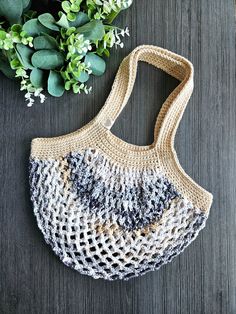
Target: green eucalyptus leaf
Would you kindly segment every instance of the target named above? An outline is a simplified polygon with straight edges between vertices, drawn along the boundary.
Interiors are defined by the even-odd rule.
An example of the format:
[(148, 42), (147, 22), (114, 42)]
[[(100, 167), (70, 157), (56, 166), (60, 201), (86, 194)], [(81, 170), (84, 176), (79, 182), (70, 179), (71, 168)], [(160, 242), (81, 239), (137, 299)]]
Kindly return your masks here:
[(69, 1), (63, 1), (62, 4), (62, 9), (67, 13), (69, 13), (71, 8), (71, 5)]
[(58, 44), (56, 40), (51, 36), (47, 35), (43, 35), (34, 38), (33, 45), (36, 50), (49, 49), (56, 49), (58, 48)]
[(76, 19), (73, 21), (69, 22), (69, 27), (78, 27), (83, 25), (89, 22), (90, 20), (87, 14), (83, 12), (78, 12), (76, 15)]
[(6, 18), (10, 24), (19, 23), (21, 19), (21, 17), (23, 10), (23, 5), (22, 0), (0, 0), (0, 16), (2, 16)]
[(83, 71), (82, 71), (78, 79), (77, 80), (82, 83), (86, 82), (86, 80), (87, 82), (89, 78), (89, 74), (87, 72)]
[(7, 33), (3, 30), (0, 30), (0, 40), (5, 40), (6, 38)]
[(44, 84), (44, 80), (45, 74), (44, 76), (44, 71), (36, 68), (33, 68), (33, 69), (30, 74), (30, 80), (32, 84), (35, 88), (43, 88)]
[(105, 71), (106, 67), (106, 63), (105, 62), (102, 58), (95, 54), (91, 52), (85, 56), (85, 64), (90, 65), (90, 69), (92, 70), (92, 74), (97, 76), (101, 76)]
[(64, 64), (64, 58), (63, 54), (55, 50), (39, 50), (34, 53), (31, 60), (34, 67), (47, 70), (51, 70), (59, 68), (63, 66)]
[[(66, 34), (68, 36), (69, 36), (73, 33), (75, 33), (76, 29), (75, 27), (71, 27), (67, 29)], [(71, 39), (72, 41), (73, 43), (73, 39)]]
[(32, 69), (33, 67), (31, 62), (31, 58), (34, 52), (34, 50), (30, 48), (29, 47), (22, 44), (17, 44), (16, 47), (16, 52), (19, 59), (21, 63), (24, 67), (26, 69)]
[(110, 57), (110, 51), (108, 49), (104, 49), (104, 51), (103, 52), (106, 57)]
[(77, 13), (75, 12), (79, 12), (80, 8), (80, 6), (75, 3), (72, 3), (71, 6), (70, 10), (72, 10), (70, 11)]
[(77, 20), (76, 19), (76, 14), (72, 12), (68, 12), (70, 13), (67, 13), (67, 19), (72, 22), (73, 21)]
[(20, 63), (19, 59), (13, 59), (10, 63), (11, 68), (14, 70), (15, 70), (20, 67), (21, 67), (21, 63)]
[(15, 79), (15, 72), (11, 67), (7, 59), (0, 55), (0, 71), (7, 77), (11, 79)]
[(105, 33), (104, 26), (101, 20), (93, 20), (88, 23), (87, 23), (82, 26), (77, 28), (77, 32), (84, 35), (84, 38), (90, 40), (94, 41), (101, 40), (103, 37)]
[(66, 80), (70, 80), (71, 79), (69, 73), (66, 71), (63, 72), (62, 70), (61, 74), (65, 81)]
[(18, 24), (13, 24), (11, 27), (11, 31), (18, 33), (21, 33), (22, 29), (22, 25)]
[(28, 20), (23, 26), (23, 32), (24, 30), (27, 34), (28, 35), (34, 37), (38, 35), (40, 35), (44, 33), (51, 34), (52, 32), (53, 31), (49, 29), (44, 26), (39, 22), (37, 18), (33, 18), (35, 19)]
[(66, 29), (67, 29), (71, 26), (70, 25), (65, 14), (63, 12), (62, 14), (59, 21), (56, 22), (56, 24)]
[(74, 83), (72, 87), (74, 93), (76, 94), (80, 92), (80, 88), (78, 84), (76, 83)]
[(71, 81), (66, 81), (65, 86), (65, 90), (69, 91), (71, 87), (71, 83), (72, 85)]
[(38, 16), (38, 18), (39, 22), (44, 26), (49, 29), (53, 30), (54, 31), (58, 31), (60, 30), (58, 26), (57, 24), (56, 26), (56, 21), (53, 16), (49, 13), (45, 13)]
[(54, 71), (50, 71), (49, 77), (48, 80), (48, 90), (49, 94), (55, 97), (61, 97), (63, 94), (65, 90), (64, 81), (60, 73)]

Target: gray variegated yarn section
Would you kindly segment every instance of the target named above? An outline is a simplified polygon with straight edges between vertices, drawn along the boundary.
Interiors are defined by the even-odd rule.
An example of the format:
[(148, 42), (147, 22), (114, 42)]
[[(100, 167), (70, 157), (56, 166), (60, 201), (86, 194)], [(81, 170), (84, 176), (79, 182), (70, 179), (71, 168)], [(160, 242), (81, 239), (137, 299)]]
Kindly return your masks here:
[(71, 172), (70, 180), (73, 182), (73, 187), (77, 194), (79, 204), (85, 205), (87, 209), (93, 211), (99, 215), (109, 216), (111, 214), (116, 215), (118, 224), (123, 228), (127, 230), (132, 230), (142, 228), (161, 218), (163, 211), (169, 207), (169, 202), (179, 195), (170, 182), (159, 173), (152, 170), (143, 170), (135, 173), (126, 171), (121, 173), (119, 167), (111, 165), (106, 159), (95, 151), (89, 150), (85, 154), (77, 153), (71, 153), (67, 158), (68, 165)]

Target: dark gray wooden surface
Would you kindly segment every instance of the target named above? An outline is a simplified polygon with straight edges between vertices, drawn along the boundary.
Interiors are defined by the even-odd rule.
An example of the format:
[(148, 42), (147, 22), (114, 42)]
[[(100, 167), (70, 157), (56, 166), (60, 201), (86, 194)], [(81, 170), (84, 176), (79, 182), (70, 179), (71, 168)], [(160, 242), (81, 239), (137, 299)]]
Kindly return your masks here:
[[(236, 313), (236, 121), (235, 84), (235, 43), (234, 4), (233, 0), (164, 0), (134, 0), (133, 6), (118, 18), (117, 24), (130, 26), (131, 37), (125, 41), (125, 48), (121, 50), (113, 50), (106, 73), (103, 77), (92, 80), (93, 92), (90, 96), (76, 96), (69, 94), (59, 99), (48, 97), (46, 104), (36, 104), (30, 110), (26, 106), (17, 85), (1, 76), (0, 87), (1, 94), (0, 99), (0, 186), (0, 246), (1, 250), (0, 265), (0, 313), (39, 314), (59, 313), (74, 314), (163, 314), (196, 314), (232, 314)], [(206, 228), (202, 231), (197, 240), (170, 264), (163, 267), (158, 271), (127, 282), (106, 282), (102, 280), (95, 280), (79, 274), (63, 265), (45, 243), (34, 218), (29, 198), (28, 176), (27, 169), (31, 138), (42, 136), (54, 136), (70, 132), (80, 127), (92, 119), (102, 106), (107, 96), (118, 66), (123, 57), (139, 44), (145, 43), (158, 45), (179, 53), (190, 59), (195, 67), (195, 90), (185, 113), (177, 135), (176, 146), (181, 163), (189, 175), (214, 194), (214, 201)], [(133, 94), (128, 105), (113, 128), (113, 132), (124, 140), (141, 145), (151, 143), (155, 117), (160, 108), (161, 104), (176, 84), (174, 80), (149, 66), (141, 64)]]

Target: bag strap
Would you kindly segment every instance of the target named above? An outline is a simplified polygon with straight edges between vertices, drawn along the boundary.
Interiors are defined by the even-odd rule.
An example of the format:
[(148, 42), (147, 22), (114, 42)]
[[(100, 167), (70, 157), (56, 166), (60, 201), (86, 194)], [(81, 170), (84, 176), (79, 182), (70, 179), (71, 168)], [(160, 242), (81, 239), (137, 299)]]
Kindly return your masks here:
[(181, 82), (168, 97), (162, 106), (157, 118), (154, 130), (154, 144), (157, 146), (164, 144), (168, 141), (173, 142), (176, 131), (186, 106), (193, 90), (193, 67), (191, 63), (183, 57), (162, 48), (154, 46), (143, 45), (136, 48), (122, 61), (116, 76), (110, 93), (103, 107), (100, 111), (95, 119), (107, 129), (110, 129), (128, 101), (134, 85), (136, 77), (138, 61), (143, 61), (153, 65), (179, 80)]

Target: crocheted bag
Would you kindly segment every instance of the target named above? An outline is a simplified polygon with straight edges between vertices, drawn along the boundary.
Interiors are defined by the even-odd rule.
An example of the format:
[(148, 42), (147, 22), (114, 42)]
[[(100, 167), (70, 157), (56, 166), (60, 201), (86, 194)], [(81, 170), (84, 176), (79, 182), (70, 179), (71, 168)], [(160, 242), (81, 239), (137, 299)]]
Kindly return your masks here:
[[(176, 130), (193, 89), (193, 68), (191, 63), (181, 56), (155, 46), (139, 46), (121, 63), (109, 96), (104, 106), (95, 118), (81, 129), (67, 135), (51, 138), (37, 138), (32, 141), (30, 164), (31, 197), (37, 221), (46, 241), (65, 264), (84, 274), (97, 278), (112, 279), (128, 279), (156, 269), (168, 262), (194, 240), (205, 224), (212, 201), (212, 195), (195, 183), (184, 171), (179, 164), (173, 144)], [(152, 145), (140, 146), (129, 144), (115, 136), (110, 129), (127, 102), (134, 84), (139, 60), (149, 63), (163, 70), (181, 82), (170, 95), (163, 105), (157, 119), (154, 132), (154, 141)]]

